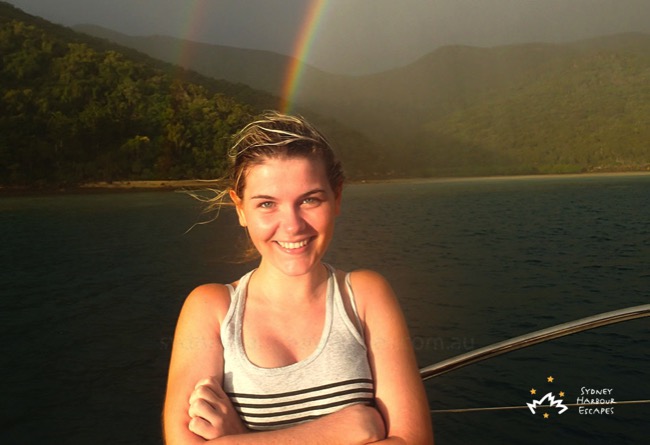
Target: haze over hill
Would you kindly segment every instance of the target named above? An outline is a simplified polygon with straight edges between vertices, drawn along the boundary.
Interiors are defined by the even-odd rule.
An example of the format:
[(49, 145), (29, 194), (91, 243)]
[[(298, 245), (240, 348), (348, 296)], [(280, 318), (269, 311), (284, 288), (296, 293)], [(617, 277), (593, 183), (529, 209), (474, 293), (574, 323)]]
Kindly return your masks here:
[(650, 33), (650, 2), (643, 0), (357, 0), (169, 0), (152, 2), (127, 0), (9, 0), (15, 5), (30, 13), (67, 26), (88, 23), (119, 31), (124, 34), (141, 36), (160, 35), (218, 45), (267, 51), (297, 57), (310, 65), (331, 73), (354, 75), (375, 73), (406, 65), (442, 46), (457, 45), (488, 47), (534, 42), (564, 43), (598, 36), (634, 32)]
[[(139, 51), (161, 60), (191, 69), (204, 75), (233, 82), (246, 84), (253, 88), (263, 90), (278, 96), (282, 93), (288, 66), (295, 62), (293, 58), (269, 51), (245, 49), (183, 40), (167, 36), (129, 36), (108, 29), (93, 25), (76, 25), (72, 29), (97, 37), (102, 38)], [(304, 72), (311, 78), (324, 79), (333, 76), (308, 65), (304, 65)]]
[[(368, 76), (343, 76), (329, 74), (306, 66), (296, 103), (298, 109), (311, 110), (356, 128), (385, 150), (396, 155), (388, 160), (394, 175), (402, 175), (525, 173), (633, 169), (644, 168), (650, 163), (648, 126), (639, 124), (650, 118), (647, 105), (650, 101), (650, 34), (628, 33), (563, 44), (526, 44), (487, 48), (460, 46), (442, 47), (407, 66)], [(91, 27), (83, 27), (86, 32), (104, 36), (166, 60), (177, 57), (179, 47), (193, 55), (186, 59), (186, 66), (212, 77), (234, 81), (246, 79), (249, 85), (278, 94), (289, 60), (286, 56), (220, 47), (159, 37), (130, 37)]]

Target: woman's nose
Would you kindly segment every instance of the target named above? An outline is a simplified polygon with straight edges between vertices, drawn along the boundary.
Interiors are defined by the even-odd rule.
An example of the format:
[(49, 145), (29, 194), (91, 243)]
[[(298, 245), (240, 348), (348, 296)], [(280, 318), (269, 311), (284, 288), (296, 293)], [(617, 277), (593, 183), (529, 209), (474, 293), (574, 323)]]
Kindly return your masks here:
[(289, 207), (284, 211), (282, 222), (283, 227), (286, 232), (291, 234), (295, 233), (299, 233), (305, 226), (305, 222), (302, 216), (299, 208)]

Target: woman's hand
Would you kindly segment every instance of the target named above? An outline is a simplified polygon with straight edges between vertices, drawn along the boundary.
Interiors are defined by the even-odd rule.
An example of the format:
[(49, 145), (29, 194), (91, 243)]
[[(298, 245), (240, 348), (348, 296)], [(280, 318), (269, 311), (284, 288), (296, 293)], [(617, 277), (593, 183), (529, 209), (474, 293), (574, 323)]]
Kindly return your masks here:
[(248, 431), (244, 425), (239, 415), (234, 408), (229, 398), (223, 390), (219, 381), (214, 377), (198, 381), (189, 399), (190, 407), (188, 412), (191, 419), (189, 425), (189, 430), (195, 434), (207, 440), (215, 439), (224, 436), (247, 433)]
[[(370, 406), (359, 404), (350, 406), (330, 416), (342, 416), (342, 422), (349, 424), (346, 428), (349, 433), (351, 438), (353, 437), (359, 443), (372, 443), (386, 438), (386, 428), (382, 417), (378, 410)], [(352, 434), (353, 431), (359, 434)]]

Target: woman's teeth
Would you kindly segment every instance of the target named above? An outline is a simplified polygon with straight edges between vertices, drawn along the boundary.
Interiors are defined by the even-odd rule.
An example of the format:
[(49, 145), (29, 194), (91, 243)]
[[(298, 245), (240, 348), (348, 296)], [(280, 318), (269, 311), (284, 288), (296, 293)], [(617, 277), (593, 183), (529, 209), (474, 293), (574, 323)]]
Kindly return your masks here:
[(289, 249), (296, 249), (304, 246), (308, 244), (308, 240), (302, 240), (304, 241), (296, 242), (287, 242), (277, 241), (277, 242), (282, 248)]

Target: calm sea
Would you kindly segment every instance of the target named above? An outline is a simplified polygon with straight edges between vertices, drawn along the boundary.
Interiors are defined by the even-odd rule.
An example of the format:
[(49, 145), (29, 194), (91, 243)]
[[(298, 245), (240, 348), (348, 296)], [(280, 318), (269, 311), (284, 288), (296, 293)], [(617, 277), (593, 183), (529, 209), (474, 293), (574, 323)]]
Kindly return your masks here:
[[(62, 443), (161, 444), (160, 417), (175, 319), (187, 293), (199, 283), (233, 281), (253, 266), (226, 261), (235, 253), (238, 230), (231, 212), (223, 212), (218, 221), (185, 231), (202, 218), (199, 205), (185, 194), (161, 192), (0, 198), (1, 385), (0, 444)], [(364, 267), (380, 271), (391, 281), (401, 301), (421, 367), (508, 338), (578, 318), (650, 302), (650, 175), (443, 181), (348, 185), (337, 233), (327, 260), (343, 270)], [(501, 356), (426, 382), (432, 410), (524, 405), (549, 392), (564, 392), (564, 403), (575, 403), (584, 391), (608, 389), (616, 401), (650, 399), (650, 319), (642, 319), (589, 331)], [(525, 410), (433, 414), (437, 444), (647, 444), (650, 404), (616, 405), (613, 414), (586, 414), (573, 407), (563, 414), (551, 409), (549, 419)]]

